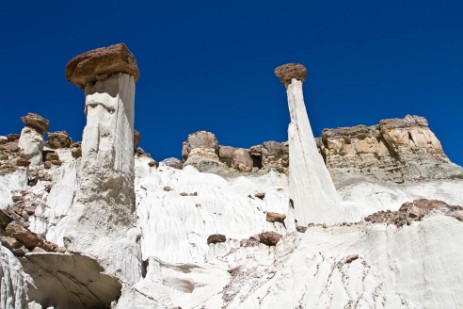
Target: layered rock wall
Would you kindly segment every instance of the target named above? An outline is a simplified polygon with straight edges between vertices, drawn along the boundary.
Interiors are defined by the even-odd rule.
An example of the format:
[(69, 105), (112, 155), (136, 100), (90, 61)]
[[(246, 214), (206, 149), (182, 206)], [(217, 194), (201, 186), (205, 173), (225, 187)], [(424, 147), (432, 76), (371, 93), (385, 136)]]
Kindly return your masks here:
[[(340, 181), (347, 175), (367, 176), (380, 181), (388, 181), (398, 183), (421, 180), (463, 178), (463, 169), (451, 162), (444, 152), (440, 142), (428, 126), (428, 122), (424, 117), (408, 115), (404, 118), (398, 118), (381, 120), (378, 125), (369, 126), (361, 125), (332, 129), (325, 129), (316, 141), (319, 153), (320, 151), (331, 175), (336, 182)], [(218, 153), (214, 150), (213, 160), (221, 162), (239, 173), (250, 172), (261, 174), (273, 169), (279, 172), (288, 173), (289, 161), (289, 146), (288, 142), (267, 141), (259, 145), (254, 146), (249, 149), (218, 145)], [(200, 143), (189, 146), (189, 153), (193, 152), (196, 161), (207, 161), (211, 158), (204, 155), (200, 149), (208, 148)], [(244, 157), (235, 155), (237, 149), (248, 158), (241, 160), (247, 163), (239, 165), (234, 159)], [(205, 131), (201, 131), (194, 134), (213, 134)]]
[(438, 179), (443, 178), (463, 178), (463, 170), (451, 162), (445, 154), (439, 141), (429, 127), (426, 119), (422, 117), (409, 115), (402, 119), (390, 119), (382, 120), (380, 124), (368, 127), (361, 125), (352, 127), (323, 130), (322, 135), (318, 142), (319, 148), (331, 173), (336, 180), (347, 174), (355, 174), (373, 177), (382, 181), (391, 181), (399, 183), (411, 180)]

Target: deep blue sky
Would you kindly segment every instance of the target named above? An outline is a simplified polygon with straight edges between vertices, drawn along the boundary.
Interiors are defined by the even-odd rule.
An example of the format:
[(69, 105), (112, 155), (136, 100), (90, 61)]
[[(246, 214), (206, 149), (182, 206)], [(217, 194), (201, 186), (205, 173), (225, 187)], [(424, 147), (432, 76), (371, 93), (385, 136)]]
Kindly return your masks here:
[(141, 146), (158, 160), (171, 156), (180, 157), (182, 143), (189, 133), (199, 130), (213, 131), (222, 145), (247, 147), (269, 140), (286, 141), (289, 118), (284, 88), (273, 74), (274, 67), (287, 62), (300, 62), (307, 66), (309, 77), (304, 89), (307, 107), (315, 134), (319, 136), (322, 129), (360, 124), (373, 125), (381, 119), (415, 114), (427, 117), (431, 127), (443, 144), (445, 151), (454, 162), (463, 165), (462, 129), (463, 101), (463, 1), (253, 1), (5, 1), (0, 1), (0, 56), (3, 72), (0, 76), (1, 94), (0, 135), (19, 131), (23, 127), (19, 117), (29, 112), (37, 112), (52, 121), (50, 131), (67, 130), (74, 140), (80, 140), (85, 121), (83, 111), (84, 97), (82, 91), (65, 80), (64, 73), (66, 62), (81, 52), (125, 41), (137, 59), (141, 73), (136, 92), (136, 127), (142, 134)]

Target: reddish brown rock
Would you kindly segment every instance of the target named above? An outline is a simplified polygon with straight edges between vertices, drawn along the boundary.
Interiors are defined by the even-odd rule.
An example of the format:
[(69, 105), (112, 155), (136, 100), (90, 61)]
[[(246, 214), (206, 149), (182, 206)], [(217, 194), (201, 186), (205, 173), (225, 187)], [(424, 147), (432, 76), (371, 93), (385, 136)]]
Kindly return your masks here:
[(270, 246), (274, 246), (279, 242), (282, 237), (281, 235), (275, 232), (271, 231), (266, 231), (268, 232), (263, 232), (259, 234), (259, 241), (264, 244)]
[(281, 83), (286, 85), (290, 83), (293, 78), (300, 81), (305, 81), (307, 76), (307, 71), (304, 65), (296, 63), (289, 63), (280, 66), (276, 68), (274, 72), (276, 76), (280, 79)]
[(425, 216), (434, 211), (436, 211), (451, 217), (458, 218), (463, 215), (463, 207), (449, 205), (442, 201), (434, 200), (421, 199), (409, 202), (403, 204), (398, 211), (381, 211), (373, 214), (365, 218), (365, 221), (372, 223), (379, 223), (395, 225), (400, 228), (405, 225), (409, 225), (413, 222), (422, 220)]
[(148, 161), (148, 165), (151, 167), (157, 167), (155, 168), (159, 167), (159, 162), (153, 160), (149, 162)]
[(285, 218), (286, 220), (286, 216), (285, 214), (281, 214), (273, 212), (267, 212), (266, 217), (266, 221), (271, 222), (277, 222), (284, 223)]
[(44, 156), (43, 154), (44, 161), (60, 160), (59, 159), (59, 158), (58, 154), (54, 151), (44, 151)]
[(13, 220), (4, 210), (0, 209), (0, 227), (1, 229), (5, 229), (8, 224)]
[(19, 158), (16, 163), (17, 166), (28, 166), (32, 163), (28, 160), (23, 158)]
[(81, 54), (69, 61), (66, 67), (66, 79), (80, 88), (84, 88), (86, 84), (95, 82), (98, 80), (103, 80), (116, 73), (126, 73), (132, 75), (137, 80), (140, 75), (135, 58), (125, 44), (120, 43), (111, 46), (99, 48)]
[(66, 131), (56, 131), (58, 132), (48, 133), (48, 143), (51, 148), (56, 149), (64, 148), (68, 148), (72, 145), (72, 141), (70, 137)]
[(73, 157), (74, 158), (78, 158), (82, 156), (82, 151), (79, 143), (78, 146), (74, 146), (74, 147), (71, 145), (72, 148), (71, 153)]
[(207, 239), (207, 244), (211, 244), (220, 243), (226, 242), (226, 236), (221, 234), (211, 234)]
[(265, 192), (259, 192), (254, 195), (254, 196), (262, 200), (265, 198)]
[(62, 161), (60, 160), (52, 160), (50, 161), (53, 165), (60, 166), (62, 165)]
[(135, 130), (134, 131), (134, 148), (137, 148), (139, 146), (141, 139), (141, 133), (139, 131)]
[(10, 142), (18, 141), (20, 137), (20, 135), (18, 134), (8, 134), (7, 137), (7, 141)]
[(182, 169), (183, 167), (183, 162), (176, 158), (171, 157), (160, 162), (160, 164), (174, 168), (178, 169)]
[(12, 233), (13, 237), (20, 242), (30, 249), (34, 247), (35, 247), (42, 242), (40, 238), (35, 234), (30, 231), (19, 224), (15, 222), (11, 222), (6, 228), (7, 233)]
[(28, 113), (28, 115), (21, 117), (21, 119), (25, 125), (31, 127), (37, 131), (39, 133), (43, 135), (49, 128), (49, 120), (48, 120), (37, 114), (33, 113)]
[(349, 263), (353, 262), (353, 261), (358, 259), (359, 257), (359, 255), (357, 254), (354, 254), (350, 255), (344, 258), (344, 263), (348, 264)]

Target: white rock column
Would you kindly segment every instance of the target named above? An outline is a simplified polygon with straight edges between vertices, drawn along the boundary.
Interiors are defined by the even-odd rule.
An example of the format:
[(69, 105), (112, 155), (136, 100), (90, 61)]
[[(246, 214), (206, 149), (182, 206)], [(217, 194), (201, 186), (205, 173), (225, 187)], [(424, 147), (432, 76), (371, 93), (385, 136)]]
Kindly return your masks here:
[(287, 64), (276, 68), (275, 73), (286, 87), (291, 121), (288, 130), (289, 152), (289, 192), (297, 225), (305, 226), (309, 223), (323, 223), (332, 224), (343, 221), (344, 217), (341, 210), (339, 197), (322, 157), (317, 148), (304, 102), (302, 84), (306, 77), (306, 68), (300, 64)]
[(88, 52), (76, 57), (68, 63), (66, 75), (70, 81), (81, 87), (85, 87), (85, 110), (87, 121), (83, 135), (81, 164), (78, 173), (78, 186), (75, 198), (69, 214), (68, 221), (63, 240), (65, 246), (69, 251), (80, 252), (97, 258), (107, 273), (117, 276), (130, 286), (141, 279), (141, 258), (139, 242), (139, 233), (136, 228), (134, 181), (134, 132), (134, 105), (135, 81), (139, 74), (135, 59), (125, 45), (119, 44), (113, 46)]

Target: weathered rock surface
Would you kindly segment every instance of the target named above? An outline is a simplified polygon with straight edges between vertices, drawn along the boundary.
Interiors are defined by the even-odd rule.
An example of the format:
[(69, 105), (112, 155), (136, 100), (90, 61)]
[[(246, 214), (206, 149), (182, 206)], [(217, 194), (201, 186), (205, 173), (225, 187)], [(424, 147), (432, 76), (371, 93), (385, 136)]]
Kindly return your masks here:
[(281, 143), (273, 141), (267, 141), (260, 145), (255, 146), (251, 147), (250, 151), (254, 162), (254, 166), (260, 169), (268, 170), (273, 169), (283, 173), (287, 173), (289, 164), (289, 146), (288, 142)]
[(117, 300), (121, 293), (121, 285), (118, 280), (108, 275), (101, 273), (101, 266), (93, 259), (86, 256), (75, 254), (47, 253), (28, 253), (21, 261), (25, 271), (33, 278), (33, 285), (29, 285), (28, 296), (29, 300), (41, 304), (42, 308), (109, 308), (112, 301)]
[(123, 73), (133, 76), (135, 81), (139, 78), (140, 75), (135, 58), (125, 44), (121, 43), (92, 50), (79, 55), (69, 61), (66, 67), (66, 79), (72, 83), (83, 89), (88, 84), (94, 83), (100, 80), (104, 80), (114, 74)]
[(326, 129), (322, 132), (322, 136), (318, 143), (322, 154), (331, 173), (335, 179), (340, 179), (341, 176), (349, 173), (373, 177), (381, 181), (391, 181), (399, 183), (424, 179), (463, 178), (463, 168), (451, 163), (445, 154), (439, 141), (429, 127), (426, 119), (422, 117), (409, 115), (402, 119), (390, 119), (382, 120), (379, 125), (369, 127), (361, 125), (353, 127), (333, 129)]
[(253, 167), (253, 160), (251, 156), (250, 152), (248, 149), (238, 148), (234, 150), (234, 151), (232, 159), (232, 167), (237, 170), (243, 172), (251, 172)]
[(183, 144), (182, 151), (182, 156), (184, 160), (188, 160), (190, 152), (194, 149), (206, 149), (212, 153), (218, 154), (219, 146), (218, 142), (214, 134), (210, 132), (204, 131), (199, 131), (189, 135), (187, 139)]
[(56, 131), (58, 132), (48, 133), (48, 144), (51, 148), (55, 149), (64, 148), (68, 148), (72, 145), (72, 141), (70, 137), (66, 131)]
[[(273, 169), (282, 172), (287, 172), (289, 161), (288, 142), (281, 143), (273, 141), (264, 142), (263, 144), (254, 146), (249, 149), (220, 145), (216, 137), (213, 133), (205, 131), (200, 131), (189, 135), (188, 139), (183, 143), (182, 156), (185, 161), (185, 165), (192, 165), (201, 171), (208, 172), (212, 172), (226, 176), (238, 176), (243, 173), (258, 173), (263, 174)], [(225, 169), (226, 165), (229, 169)]]

